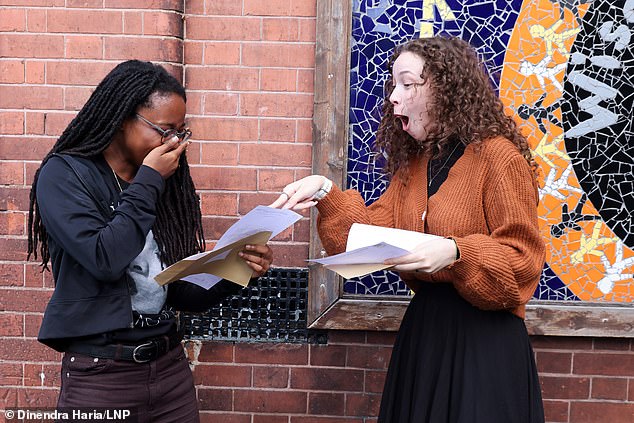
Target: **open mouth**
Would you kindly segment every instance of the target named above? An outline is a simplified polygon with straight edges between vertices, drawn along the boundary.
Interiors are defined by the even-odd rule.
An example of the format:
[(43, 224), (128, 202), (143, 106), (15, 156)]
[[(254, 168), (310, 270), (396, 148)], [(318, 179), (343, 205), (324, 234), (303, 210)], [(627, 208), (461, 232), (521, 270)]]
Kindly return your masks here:
[(406, 132), (409, 127), (409, 118), (408, 116), (400, 115), (395, 115), (395, 117), (401, 121), (404, 132), (405, 130)]

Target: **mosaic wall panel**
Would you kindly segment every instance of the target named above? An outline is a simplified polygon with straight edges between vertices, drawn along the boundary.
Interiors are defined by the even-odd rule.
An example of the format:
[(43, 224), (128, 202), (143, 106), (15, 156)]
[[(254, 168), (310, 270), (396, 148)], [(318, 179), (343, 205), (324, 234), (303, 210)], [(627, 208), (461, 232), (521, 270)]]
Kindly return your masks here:
[[(630, 302), (634, 299), (634, 122), (632, 118), (634, 69), (632, 30), (634, 26), (634, 0), (512, 0), (433, 0), (417, 1), (395, 0), (354, 0), (351, 42), (350, 140), (348, 148), (347, 186), (359, 190), (369, 205), (385, 190), (387, 182), (374, 163), (374, 138), (379, 123), (386, 63), (395, 46), (412, 38), (440, 34), (458, 36), (470, 42), (478, 51), (501, 98), (528, 138), (541, 169), (540, 186), (540, 226), (547, 245), (547, 261), (535, 298), (547, 300)], [(356, 294), (408, 294), (406, 287), (393, 272), (380, 272), (366, 277), (345, 281), (344, 292)]]

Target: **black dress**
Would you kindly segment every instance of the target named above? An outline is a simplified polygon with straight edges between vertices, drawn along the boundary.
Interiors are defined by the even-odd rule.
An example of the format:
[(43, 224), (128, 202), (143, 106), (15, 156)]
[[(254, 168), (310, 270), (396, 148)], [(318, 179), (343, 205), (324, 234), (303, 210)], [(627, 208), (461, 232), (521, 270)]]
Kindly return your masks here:
[[(533, 354), (523, 319), (507, 311), (485, 311), (477, 308), (462, 298), (450, 283), (425, 283), (420, 285), (405, 314), (395, 342), (383, 392), (378, 423), (544, 423), (544, 415), (540, 386)], [(428, 191), (429, 196), (434, 194), (447, 177), (450, 168), (465, 150), (459, 148), (447, 159), (443, 159), (439, 170), (428, 177), (433, 182)], [(439, 163), (432, 161), (430, 169)]]

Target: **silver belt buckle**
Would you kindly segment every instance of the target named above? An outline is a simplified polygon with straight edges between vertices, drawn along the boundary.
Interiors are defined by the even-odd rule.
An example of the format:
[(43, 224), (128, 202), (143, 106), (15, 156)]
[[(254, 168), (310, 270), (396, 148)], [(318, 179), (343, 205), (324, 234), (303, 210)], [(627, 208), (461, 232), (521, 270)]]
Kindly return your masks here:
[(152, 346), (152, 342), (149, 342), (142, 344), (135, 347), (133, 351), (132, 357), (135, 363), (145, 363), (150, 361), (151, 360), (150, 358), (146, 359), (138, 359), (136, 355), (139, 349), (140, 348), (148, 346)]

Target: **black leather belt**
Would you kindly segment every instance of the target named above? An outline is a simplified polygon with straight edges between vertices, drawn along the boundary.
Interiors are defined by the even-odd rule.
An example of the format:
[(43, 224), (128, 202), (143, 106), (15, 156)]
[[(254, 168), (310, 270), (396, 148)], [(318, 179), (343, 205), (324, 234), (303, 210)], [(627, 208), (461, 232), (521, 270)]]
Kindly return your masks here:
[(145, 363), (157, 359), (178, 345), (179, 345), (182, 339), (180, 335), (171, 335), (145, 340), (136, 345), (122, 344), (114, 344), (98, 345), (81, 342), (75, 342), (70, 344), (66, 350), (68, 352), (73, 352), (87, 355), (93, 357), (126, 361), (132, 361), (138, 363)]

